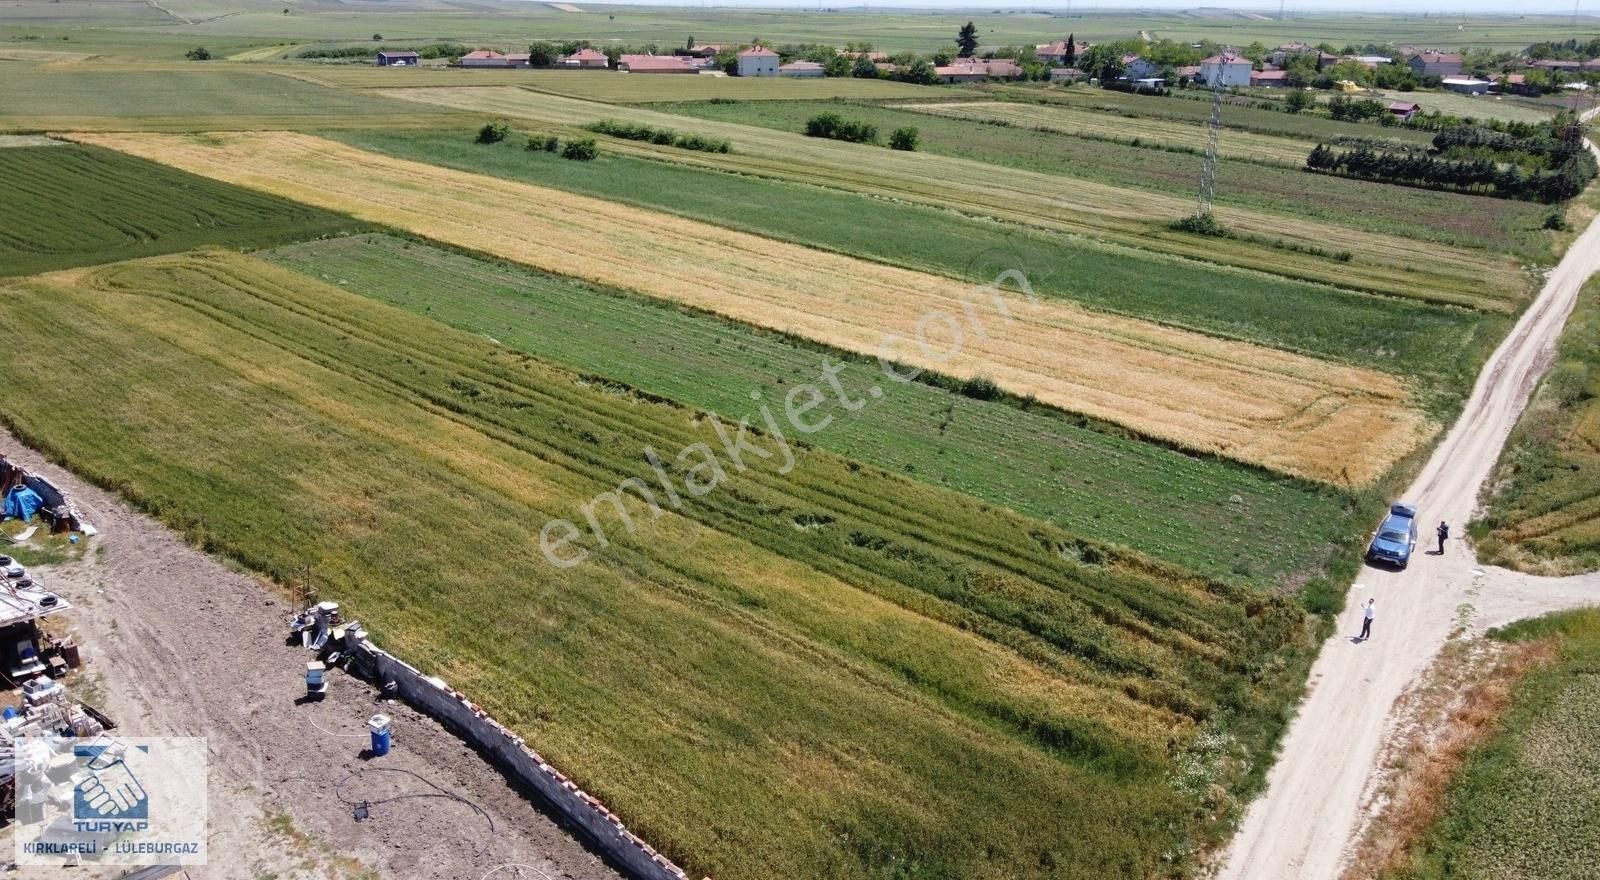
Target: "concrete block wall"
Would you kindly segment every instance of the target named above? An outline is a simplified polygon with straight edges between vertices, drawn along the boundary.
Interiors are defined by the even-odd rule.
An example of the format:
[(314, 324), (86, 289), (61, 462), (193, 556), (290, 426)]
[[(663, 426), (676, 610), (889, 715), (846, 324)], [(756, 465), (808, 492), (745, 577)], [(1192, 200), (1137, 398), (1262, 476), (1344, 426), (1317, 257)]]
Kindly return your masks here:
[(688, 880), (685, 872), (628, 830), (618, 817), (547, 762), (520, 737), (504, 727), (464, 696), (436, 677), (430, 677), (372, 644), (361, 632), (347, 632), (345, 649), (381, 683), (394, 681), (403, 700), (456, 730), (466, 741), (488, 753), (502, 769), (534, 788), (567, 823), (582, 830), (590, 843), (636, 880)]

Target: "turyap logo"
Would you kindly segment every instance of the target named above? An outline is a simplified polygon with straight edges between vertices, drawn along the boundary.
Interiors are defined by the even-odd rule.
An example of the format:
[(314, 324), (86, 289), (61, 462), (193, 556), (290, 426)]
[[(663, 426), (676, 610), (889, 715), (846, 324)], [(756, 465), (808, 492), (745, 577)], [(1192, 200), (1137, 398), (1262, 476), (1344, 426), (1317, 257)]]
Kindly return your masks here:
[(206, 752), (204, 740), (196, 738), (140, 738), (103, 736), (94, 740), (28, 736), (17, 740), (17, 862), (23, 865), (60, 865), (90, 862), (112, 865), (201, 865), (205, 863), (206, 815)]
[[(73, 789), (73, 818), (80, 826), (106, 824), (127, 826), (121, 830), (146, 830), (149, 825), (150, 798), (124, 757), (129, 747), (124, 743), (114, 740), (101, 740), (89, 745), (74, 745), (74, 756), (83, 760), (86, 772)], [(135, 746), (140, 754), (149, 754), (149, 746)]]

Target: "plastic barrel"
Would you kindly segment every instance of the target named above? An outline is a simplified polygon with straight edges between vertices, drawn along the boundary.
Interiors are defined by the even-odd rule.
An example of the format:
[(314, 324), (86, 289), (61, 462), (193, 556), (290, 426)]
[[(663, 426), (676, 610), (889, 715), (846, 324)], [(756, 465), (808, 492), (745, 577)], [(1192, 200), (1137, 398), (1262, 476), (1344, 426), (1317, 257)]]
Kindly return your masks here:
[(383, 756), (390, 752), (391, 742), (391, 720), (388, 716), (380, 714), (372, 717), (368, 723), (371, 739), (370, 751), (374, 757)]

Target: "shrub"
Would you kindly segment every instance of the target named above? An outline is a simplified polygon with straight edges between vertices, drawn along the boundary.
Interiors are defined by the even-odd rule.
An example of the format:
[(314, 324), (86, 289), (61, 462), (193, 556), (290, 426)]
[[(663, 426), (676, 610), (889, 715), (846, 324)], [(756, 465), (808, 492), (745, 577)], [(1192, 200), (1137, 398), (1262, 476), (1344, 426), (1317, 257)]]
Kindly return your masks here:
[(1555, 231), (1564, 231), (1568, 229), (1569, 225), (1565, 217), (1561, 212), (1557, 211), (1552, 213), (1546, 217), (1542, 224), (1544, 229)]
[(566, 159), (580, 161), (587, 161), (595, 159), (598, 155), (598, 149), (595, 139), (587, 138), (582, 140), (568, 141), (561, 151), (561, 156)]
[(891, 134), (889, 140), (889, 146), (893, 149), (907, 151), (915, 151), (919, 143), (919, 130), (914, 127), (902, 127), (894, 130)]
[(977, 400), (990, 401), (998, 399), (1001, 395), (1001, 388), (992, 380), (981, 375), (965, 380), (960, 387), (960, 394)]
[(475, 142), (481, 144), (490, 144), (502, 142), (509, 133), (509, 126), (503, 122), (492, 122), (484, 125), (476, 135)]
[(186, 53), (185, 57), (189, 60), (194, 61), (207, 61), (212, 59), (211, 53), (205, 47), (196, 47)]
[(555, 136), (549, 136), (529, 135), (524, 149), (531, 151), (541, 151), (551, 153), (559, 152), (559, 139)]
[(1231, 237), (1231, 233), (1216, 220), (1214, 214), (1205, 211), (1205, 213), (1188, 216), (1172, 222), (1168, 227), (1176, 231), (1219, 237)]
[(805, 133), (809, 136), (826, 138), (858, 143), (866, 143), (875, 141), (877, 136), (876, 126), (860, 121), (843, 119), (838, 113), (826, 112), (811, 118), (806, 124)]

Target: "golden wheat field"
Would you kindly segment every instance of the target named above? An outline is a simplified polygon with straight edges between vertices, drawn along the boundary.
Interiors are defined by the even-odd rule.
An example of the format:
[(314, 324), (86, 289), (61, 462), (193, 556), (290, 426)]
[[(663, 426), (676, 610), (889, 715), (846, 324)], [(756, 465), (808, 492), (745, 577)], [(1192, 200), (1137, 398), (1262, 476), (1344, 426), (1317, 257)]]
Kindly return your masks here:
[[(965, 119), (1003, 123), (1020, 127), (1125, 142), (1135, 139), (1148, 143), (1202, 150), (1206, 147), (1207, 130), (1204, 125), (1145, 117), (1132, 124), (1123, 117), (1053, 105), (1024, 104), (998, 101), (892, 104), (894, 108)], [(1317, 141), (1230, 130), (1227, 137), (1219, 142), (1218, 155), (1252, 161), (1301, 166)]]
[(825, 252), (569, 193), (372, 154), (314, 136), (286, 133), (241, 133), (186, 136), (131, 134), (80, 134), (80, 139), (209, 176), (401, 228), (420, 235), (578, 278), (624, 288), (861, 353), (965, 378), (985, 376), (1018, 395), (1032, 395), (1050, 405), (1122, 424), (1154, 437), (1320, 481), (1351, 485), (1366, 484), (1432, 434), (1398, 377), (1090, 311), (1062, 302), (1037, 302), (1014, 293), (977, 295), (962, 282)]
[[(1502, 254), (1410, 239), (1316, 221), (1232, 207), (1218, 207), (1216, 216), (1230, 229), (1257, 240), (1222, 240), (1172, 232), (1167, 222), (1193, 212), (1191, 196), (1128, 189), (1109, 184), (920, 152), (902, 152), (747, 125), (692, 118), (639, 108), (611, 105), (512, 88), (388, 88), (373, 95), (528, 120), (546, 126), (573, 127), (611, 118), (730, 139), (734, 152), (714, 154), (621, 140), (606, 140), (607, 150), (689, 165), (823, 185), (1091, 236), (1097, 239), (1324, 283), (1335, 278), (1341, 285), (1495, 311), (1513, 311), (1523, 299), (1526, 283), (1516, 261)], [(1349, 261), (1334, 260), (1335, 251), (1349, 251)], [(1282, 242), (1300, 251), (1267, 245), (1267, 241)]]

